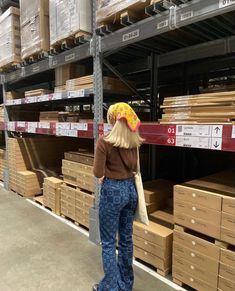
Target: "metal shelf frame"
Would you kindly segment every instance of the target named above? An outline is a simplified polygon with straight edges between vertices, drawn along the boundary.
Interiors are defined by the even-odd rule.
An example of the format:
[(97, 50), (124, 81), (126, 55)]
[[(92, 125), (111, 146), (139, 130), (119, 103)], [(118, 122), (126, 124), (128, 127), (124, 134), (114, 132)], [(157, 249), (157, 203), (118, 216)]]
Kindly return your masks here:
[[(177, 1), (161, 1), (166, 9), (157, 14), (102, 37), (96, 34), (96, 1), (91, 0), (93, 11), (93, 33), (90, 42), (82, 44), (73, 48), (35, 63), (26, 66), (9, 73), (1, 75), (1, 82), (3, 86), (3, 90), (5, 109), (5, 124), (0, 124), (0, 129), (5, 130), (6, 138), (9, 132), (24, 134), (39, 134), (88, 138), (97, 140), (99, 136), (108, 131), (109, 127), (103, 123), (103, 105), (106, 100), (102, 82), (104, 65), (124, 82), (126, 82), (117, 66), (113, 66), (108, 60), (109, 57), (132, 46), (146, 50), (150, 56), (147, 61), (137, 57), (134, 61), (135, 68), (150, 70), (150, 89), (151, 119), (153, 123), (143, 123), (140, 130), (148, 145), (156, 145), (199, 148), (235, 152), (235, 125), (161, 125), (155, 122), (159, 116), (159, 92), (158, 81), (161, 68), (209, 58), (235, 54), (235, 35), (230, 35), (191, 45), (186, 44), (182, 47), (168, 50), (159, 54), (154, 47), (147, 47), (140, 42), (185, 28), (193, 24), (235, 11), (235, 4), (233, 0), (228, 1), (218, 0), (202, 0), (178, 1), (179, 5), (173, 4)], [(82, 61), (89, 58), (93, 58), (94, 92), (84, 90), (61, 94), (56, 93), (32, 98), (26, 98), (7, 102), (5, 96), (5, 88), (7, 84), (13, 84), (29, 77), (48, 71), (65, 64)], [(87, 124), (80, 123), (75, 124), (69, 123), (63, 125), (58, 123), (41, 124), (40, 122), (29, 122), (25, 121), (11, 122), (8, 117), (8, 109), (14, 110), (16, 106), (45, 103), (49, 104), (55, 101), (68, 101), (68, 106), (72, 100), (91, 96), (93, 97), (94, 109), (94, 122)], [(98, 218), (99, 186), (96, 182), (96, 202), (90, 213), (90, 240), (99, 243)], [(156, 160), (156, 147), (152, 146), (149, 161)], [(8, 190), (8, 171), (5, 171), (5, 186)], [(156, 169), (151, 162), (151, 171), (154, 179)], [(218, 130), (218, 136), (213, 132)], [(130, 70), (127, 64), (126, 71)], [(183, 131), (178, 130), (183, 127)]]

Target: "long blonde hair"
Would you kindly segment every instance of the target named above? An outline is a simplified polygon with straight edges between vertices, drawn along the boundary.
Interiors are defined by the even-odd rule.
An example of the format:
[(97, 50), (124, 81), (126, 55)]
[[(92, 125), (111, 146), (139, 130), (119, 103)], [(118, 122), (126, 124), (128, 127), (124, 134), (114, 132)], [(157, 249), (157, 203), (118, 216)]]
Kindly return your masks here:
[[(105, 137), (104, 138), (105, 141), (111, 143), (114, 147), (118, 147), (128, 149), (140, 147), (144, 140), (145, 139), (141, 138), (138, 131), (131, 131), (129, 128), (125, 119), (121, 119), (116, 121), (110, 133)], [(108, 110), (107, 118), (109, 123), (113, 125), (114, 121), (113, 123), (112, 117)]]

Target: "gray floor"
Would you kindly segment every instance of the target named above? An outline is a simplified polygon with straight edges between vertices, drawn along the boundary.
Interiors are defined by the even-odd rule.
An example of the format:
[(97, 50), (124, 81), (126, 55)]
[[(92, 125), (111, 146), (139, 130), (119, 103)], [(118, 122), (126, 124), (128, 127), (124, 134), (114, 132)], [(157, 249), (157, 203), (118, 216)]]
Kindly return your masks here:
[[(58, 291), (89, 291), (94, 283), (99, 281), (102, 276), (102, 268), (101, 263), (100, 248), (89, 242), (87, 237), (29, 203), (15, 194), (0, 190), (0, 291), (45, 291), (49, 290)], [(140, 269), (135, 267), (135, 291), (168, 291), (174, 290)]]

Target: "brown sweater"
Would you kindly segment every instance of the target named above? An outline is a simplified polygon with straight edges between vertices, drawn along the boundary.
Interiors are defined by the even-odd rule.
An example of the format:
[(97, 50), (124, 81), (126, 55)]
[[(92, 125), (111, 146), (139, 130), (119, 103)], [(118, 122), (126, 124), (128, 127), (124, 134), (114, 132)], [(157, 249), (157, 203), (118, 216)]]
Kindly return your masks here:
[(136, 172), (137, 164), (137, 149), (125, 149), (116, 147), (105, 141), (102, 136), (97, 142), (95, 155), (94, 166), (94, 174), (98, 179), (104, 176), (111, 179), (115, 179), (120, 180), (129, 178), (134, 176), (132, 172)]

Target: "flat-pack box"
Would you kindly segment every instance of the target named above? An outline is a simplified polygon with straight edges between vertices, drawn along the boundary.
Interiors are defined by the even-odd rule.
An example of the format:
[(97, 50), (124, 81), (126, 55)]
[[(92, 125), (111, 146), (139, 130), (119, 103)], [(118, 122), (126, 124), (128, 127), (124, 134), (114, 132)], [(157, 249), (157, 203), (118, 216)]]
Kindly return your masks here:
[(191, 249), (182, 245), (180, 245), (174, 241), (173, 244), (173, 255), (183, 259), (190, 262), (193, 265), (197, 265), (197, 266), (205, 269), (206, 270), (210, 270), (210, 273), (214, 274), (218, 274), (219, 270), (219, 262), (218, 260), (205, 255), (197, 251)]
[(49, 51), (49, 0), (20, 0), (21, 29), (21, 54), (23, 60), (34, 55)]
[(176, 230), (174, 230), (173, 239), (174, 237), (174, 242), (178, 244), (187, 248), (191, 249), (192, 253), (197, 252), (201, 254), (209, 257), (217, 261), (219, 261), (220, 257), (220, 248), (213, 243), (206, 240), (197, 236), (180, 231)]
[(224, 278), (233, 282), (235, 282), (235, 268), (234, 268), (229, 265), (225, 265), (227, 264), (220, 263), (220, 268), (219, 275)]
[(173, 278), (178, 280), (188, 285), (197, 290), (204, 291), (217, 291), (217, 287), (213, 287), (208, 284), (207, 281), (200, 280), (199, 278), (193, 276), (187, 272), (184, 271), (178, 268), (173, 264), (173, 270), (172, 274)]
[(20, 26), (20, 11), (19, 9), (14, 7), (10, 7), (7, 11), (0, 16), (0, 68), (7, 66), (13, 65), (15, 63), (20, 63), (21, 59), (21, 49)]
[(221, 235), (220, 240), (224, 242), (228, 243), (232, 245), (235, 245), (235, 230), (228, 229), (222, 226), (221, 229)]
[(235, 280), (233, 281), (227, 279), (223, 277), (219, 276), (219, 280), (218, 289), (222, 290), (223, 291), (234, 291), (235, 289)]
[(94, 153), (92, 152), (87, 151), (83, 151), (81, 152), (66, 152), (65, 155), (65, 159), (68, 160), (75, 162), (84, 164), (88, 165), (93, 166), (94, 162)]
[(230, 250), (231, 249), (221, 249), (220, 262), (226, 265), (231, 266), (231, 268), (235, 269), (235, 246), (234, 248)]
[(53, 45), (60, 41), (61, 41), (71, 36), (74, 36), (79, 33), (84, 34), (91, 33), (92, 29), (91, 10), (92, 12), (91, 5), (91, 1), (83, 0), (62, 0), (64, 1), (58, 0), (50, 0), (50, 45)]

